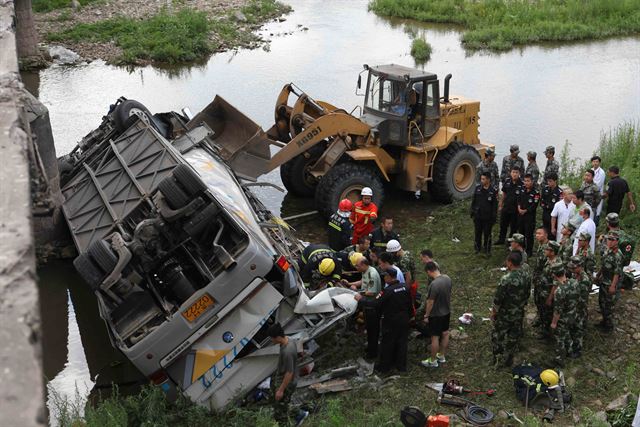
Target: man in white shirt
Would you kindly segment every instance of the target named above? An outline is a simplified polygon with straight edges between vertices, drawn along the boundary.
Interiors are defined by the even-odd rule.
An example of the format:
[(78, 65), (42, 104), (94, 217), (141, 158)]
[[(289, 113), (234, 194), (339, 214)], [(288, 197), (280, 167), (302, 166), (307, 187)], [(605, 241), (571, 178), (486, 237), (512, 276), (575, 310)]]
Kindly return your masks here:
[(573, 255), (576, 255), (578, 248), (578, 237), (582, 233), (588, 233), (591, 237), (590, 242), (589, 242), (592, 252), (596, 251), (595, 250), (595, 245), (596, 227), (595, 223), (591, 217), (592, 213), (590, 207), (585, 207), (580, 210), (580, 214), (583, 220), (579, 227), (576, 231), (574, 235), (575, 237), (573, 245)]
[(569, 220), (575, 206), (572, 201), (573, 197), (573, 191), (568, 187), (563, 189), (563, 199), (556, 203), (551, 213), (551, 233), (556, 236), (556, 241), (560, 242), (562, 238), (562, 230)]
[[(604, 195), (605, 191), (604, 185), (605, 181), (606, 175), (605, 171), (600, 167), (601, 162), (601, 158), (598, 156), (593, 156), (591, 159), (592, 168), (594, 172), (594, 176), (593, 180), (600, 190), (601, 194)], [(596, 209), (594, 222), (597, 224), (599, 223), (599, 219), (603, 206), (603, 200), (602, 198)]]
[(583, 219), (580, 213), (582, 209), (586, 207), (590, 209), (591, 213), (591, 219), (594, 219), (594, 212), (592, 208), (584, 199), (584, 194), (580, 189), (574, 193), (573, 201), (574, 205), (574, 209), (570, 215), (569, 221), (577, 227), (582, 223)]

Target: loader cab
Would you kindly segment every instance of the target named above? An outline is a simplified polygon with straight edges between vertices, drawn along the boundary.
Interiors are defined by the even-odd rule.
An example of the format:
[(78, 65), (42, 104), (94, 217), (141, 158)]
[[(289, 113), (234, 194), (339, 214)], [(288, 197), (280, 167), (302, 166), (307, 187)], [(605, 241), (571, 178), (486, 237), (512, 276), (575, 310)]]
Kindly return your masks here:
[(439, 83), (436, 75), (422, 71), (398, 65), (393, 64), (373, 67), (364, 66), (368, 73), (363, 112), (361, 119), (375, 129), (382, 145), (391, 145), (400, 146), (417, 145), (434, 134), (438, 130), (440, 120), (439, 101)]

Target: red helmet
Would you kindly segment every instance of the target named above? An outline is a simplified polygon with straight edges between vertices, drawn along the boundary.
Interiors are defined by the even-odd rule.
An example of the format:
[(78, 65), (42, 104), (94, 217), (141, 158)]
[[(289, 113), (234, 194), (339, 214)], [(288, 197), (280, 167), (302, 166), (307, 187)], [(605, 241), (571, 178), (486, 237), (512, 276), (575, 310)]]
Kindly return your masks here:
[(341, 200), (338, 207), (340, 211), (351, 211), (352, 209), (352, 202), (348, 199), (345, 199)]

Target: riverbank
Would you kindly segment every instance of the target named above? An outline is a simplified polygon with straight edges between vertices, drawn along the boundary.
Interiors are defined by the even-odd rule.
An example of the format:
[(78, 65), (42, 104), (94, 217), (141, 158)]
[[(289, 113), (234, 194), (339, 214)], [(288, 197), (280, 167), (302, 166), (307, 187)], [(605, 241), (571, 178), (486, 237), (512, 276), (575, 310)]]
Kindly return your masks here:
[(187, 0), (159, 2), (131, 2), (126, 0), (84, 1), (71, 8), (72, 1), (61, 3), (54, 0), (35, 0), (34, 11), (43, 10), (35, 14), (36, 27), (41, 40), (52, 44), (61, 45), (76, 52), (86, 60), (104, 59), (107, 63), (132, 65), (161, 64), (174, 64), (206, 60), (212, 53), (238, 48), (256, 48), (265, 43), (256, 32), (264, 23), (277, 19), (286, 19), (281, 16), (291, 11), (290, 7), (275, 0)]
[(369, 4), (369, 9), (379, 15), (383, 16), (404, 18), (427, 22), (448, 23), (462, 25), (465, 29), (461, 39), (463, 46), (468, 49), (508, 50), (514, 47), (543, 42), (559, 42), (602, 39), (607, 37), (640, 34), (640, 0), (619, 1), (601, 0), (546, 0), (524, 1), (494, 0), (495, 1), (445, 0), (372, 0)]

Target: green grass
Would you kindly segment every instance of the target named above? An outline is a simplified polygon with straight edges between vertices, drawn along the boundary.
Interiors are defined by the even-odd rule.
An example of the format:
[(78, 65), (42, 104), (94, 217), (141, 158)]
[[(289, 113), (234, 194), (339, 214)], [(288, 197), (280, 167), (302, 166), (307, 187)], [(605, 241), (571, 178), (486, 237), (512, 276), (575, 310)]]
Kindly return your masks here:
[[(634, 201), (639, 207), (640, 187), (640, 121), (624, 123), (606, 133), (602, 133), (598, 147), (593, 154), (602, 157), (601, 167), (607, 172), (608, 167), (616, 165), (620, 168), (620, 175), (627, 181), (634, 196)], [(579, 161), (570, 155), (571, 149), (571, 144), (567, 142), (564, 146), (560, 158), (561, 167), (560, 172), (561, 183), (569, 185), (574, 189), (579, 188), (584, 172), (592, 167), (589, 160)], [(636, 234), (640, 234), (640, 216), (637, 212), (633, 214), (628, 211), (628, 203), (626, 197), (621, 214), (623, 228), (635, 230)]]
[[(229, 48), (249, 45), (258, 39), (250, 29), (240, 27), (230, 14), (210, 20), (205, 12), (185, 8), (174, 13), (164, 9), (152, 17), (140, 20), (122, 16), (93, 23), (80, 23), (59, 32), (48, 34), (49, 41), (107, 43), (112, 41), (122, 49), (122, 55), (116, 62), (130, 64), (141, 62), (151, 62), (172, 64), (190, 62), (207, 58), (212, 53), (224, 47)], [(291, 8), (274, 0), (253, 0), (240, 9), (246, 17), (248, 26), (254, 26), (287, 12)]]
[(423, 38), (415, 38), (412, 42), (411, 48), (410, 52), (414, 59), (419, 63), (423, 63), (429, 60), (432, 52), (432, 46)]
[(640, 33), (640, 0), (372, 0), (369, 4), (369, 9), (380, 15), (412, 19), (427, 22), (452, 23), (462, 25), (465, 29), (462, 39), (463, 45), (470, 49), (508, 50), (515, 46), (541, 42), (583, 40), (635, 34)]

